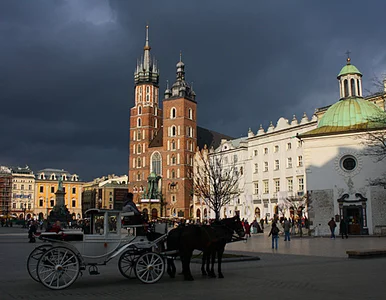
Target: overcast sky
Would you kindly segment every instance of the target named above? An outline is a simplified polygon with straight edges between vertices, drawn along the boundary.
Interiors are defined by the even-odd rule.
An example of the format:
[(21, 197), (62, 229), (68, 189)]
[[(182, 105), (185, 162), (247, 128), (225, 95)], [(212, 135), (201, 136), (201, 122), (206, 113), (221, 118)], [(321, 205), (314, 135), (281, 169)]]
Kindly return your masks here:
[(246, 136), (249, 127), (256, 133), (261, 123), (266, 128), (271, 120), (275, 125), (280, 116), (291, 119), (293, 114), (300, 118), (305, 111), (310, 117), (316, 108), (337, 102), (339, 96), (336, 76), (345, 63), (347, 50), (351, 51), (352, 62), (364, 75), (364, 88), (372, 89), (371, 79), (386, 73), (386, 47), (384, 13), (386, 9), (386, 1), (292, 1), (178, 0), (151, 1), (111, 0), (0, 0), (0, 165), (23, 166), (27, 164), (35, 171), (44, 168), (63, 168), (87, 180), (107, 174), (127, 174), (128, 132), (129, 109), (134, 105), (133, 84), (133, 73), (137, 59), (143, 54), (145, 26), (149, 22), (151, 52), (159, 62), (161, 95), (165, 88), (166, 80), (173, 82), (180, 50), (183, 54), (187, 81), (193, 81), (198, 107), (198, 125), (235, 137)]

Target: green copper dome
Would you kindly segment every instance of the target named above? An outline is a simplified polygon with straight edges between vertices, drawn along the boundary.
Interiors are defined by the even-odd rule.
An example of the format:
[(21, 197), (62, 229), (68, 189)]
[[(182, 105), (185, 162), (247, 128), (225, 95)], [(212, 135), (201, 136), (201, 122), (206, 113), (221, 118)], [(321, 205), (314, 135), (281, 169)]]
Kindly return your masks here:
[(347, 64), (343, 67), (337, 77), (339, 78), (340, 76), (350, 74), (358, 74), (362, 76), (362, 74), (355, 66), (350, 63), (350, 58), (347, 59)]
[(338, 129), (344, 129), (348, 130), (357, 129), (361, 129), (377, 126), (370, 120), (374, 120), (376, 118), (382, 117), (386, 118), (386, 114), (377, 106), (373, 103), (365, 100), (362, 98), (347, 98), (349, 99), (342, 100), (336, 103), (329, 108), (323, 116), (318, 124), (318, 128), (327, 127)]

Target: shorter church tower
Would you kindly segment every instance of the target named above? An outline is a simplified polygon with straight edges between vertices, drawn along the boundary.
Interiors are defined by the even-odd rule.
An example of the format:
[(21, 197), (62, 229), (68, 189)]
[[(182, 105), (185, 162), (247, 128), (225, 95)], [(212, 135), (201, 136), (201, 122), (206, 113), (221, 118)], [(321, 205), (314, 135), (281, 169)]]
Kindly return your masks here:
[(361, 98), (363, 97), (362, 90), (362, 74), (355, 66), (351, 64), (351, 60), (348, 56), (346, 65), (343, 67), (337, 77), (339, 81), (340, 95), (340, 99), (343, 99), (351, 97), (353, 98), (357, 97)]
[(180, 59), (176, 66), (177, 70), (176, 75), (176, 80), (170, 90), (168, 85), (163, 102), (163, 150), (166, 160), (163, 170), (163, 192), (167, 205), (166, 215), (173, 217), (183, 217), (188, 218), (190, 214), (189, 209), (192, 199), (193, 193), (193, 158), (197, 143), (197, 129), (196, 110), (197, 104), (195, 99), (196, 95), (191, 86), (185, 80), (185, 66), (180, 55)]

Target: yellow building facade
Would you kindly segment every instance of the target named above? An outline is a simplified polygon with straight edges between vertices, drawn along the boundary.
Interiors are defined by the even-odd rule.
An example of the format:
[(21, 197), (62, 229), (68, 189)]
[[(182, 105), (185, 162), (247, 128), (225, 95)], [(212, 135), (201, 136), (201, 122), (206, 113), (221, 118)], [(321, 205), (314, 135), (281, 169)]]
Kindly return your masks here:
[(49, 215), (56, 202), (55, 193), (58, 189), (58, 182), (59, 178), (62, 178), (63, 184), (63, 189), (65, 193), (65, 204), (70, 213), (73, 215), (74, 219), (80, 219), (82, 215), (81, 198), (84, 182), (80, 181), (78, 174), (71, 174), (65, 170), (53, 169), (44, 169), (36, 172), (35, 187), (35, 194), (34, 213), (38, 219), (46, 219)]

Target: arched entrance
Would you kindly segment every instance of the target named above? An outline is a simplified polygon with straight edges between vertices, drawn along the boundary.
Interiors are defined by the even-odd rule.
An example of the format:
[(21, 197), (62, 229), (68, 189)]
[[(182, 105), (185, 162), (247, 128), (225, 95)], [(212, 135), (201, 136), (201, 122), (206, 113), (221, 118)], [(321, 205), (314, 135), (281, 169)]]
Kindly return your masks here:
[(207, 212), (207, 208), (205, 208), (204, 211), (204, 218), (206, 219), (208, 216)]
[(31, 214), (29, 212), (27, 215), (27, 220), (31, 219)]
[(261, 216), (260, 208), (258, 207), (256, 207), (255, 210), (255, 218), (258, 220), (260, 220)]
[(201, 213), (200, 209), (197, 209), (196, 212), (196, 218), (200, 220), (201, 220)]
[(145, 219), (147, 219), (148, 214), (148, 210), (149, 209), (145, 208), (142, 210), (143, 216), (144, 214)]
[(153, 208), (151, 212), (151, 215), (152, 219), (157, 219), (158, 217), (158, 210), (155, 208)]
[(43, 220), (44, 218), (44, 216), (42, 212), (40, 214), (39, 212), (38, 218), (39, 220)]

